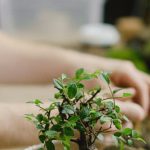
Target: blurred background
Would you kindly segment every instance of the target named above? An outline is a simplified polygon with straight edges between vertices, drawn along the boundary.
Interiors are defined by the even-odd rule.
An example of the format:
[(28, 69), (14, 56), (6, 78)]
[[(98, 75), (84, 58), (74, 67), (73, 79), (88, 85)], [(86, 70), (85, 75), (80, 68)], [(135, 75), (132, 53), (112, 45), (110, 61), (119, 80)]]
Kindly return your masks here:
[[(140, 70), (150, 73), (150, 0), (0, 0), (0, 30), (9, 35), (23, 40), (48, 45), (54, 45), (72, 49), (86, 53), (103, 56), (127, 60), (131, 60)], [(1, 99), (6, 101), (20, 99), (24, 101), (32, 100), (35, 96), (39, 98), (49, 98), (48, 89), (42, 86), (31, 86), (0, 85)], [(145, 136), (149, 136), (148, 130), (143, 130)], [(150, 130), (150, 126), (146, 122), (145, 128)]]
[(149, 72), (150, 68), (150, 0), (41, 0), (0, 0), (0, 30), (12, 35), (26, 40), (44, 43), (47, 44), (52, 44), (77, 49), (85, 52), (92, 53), (99, 55), (103, 55), (109, 57), (132, 60), (139, 69)]

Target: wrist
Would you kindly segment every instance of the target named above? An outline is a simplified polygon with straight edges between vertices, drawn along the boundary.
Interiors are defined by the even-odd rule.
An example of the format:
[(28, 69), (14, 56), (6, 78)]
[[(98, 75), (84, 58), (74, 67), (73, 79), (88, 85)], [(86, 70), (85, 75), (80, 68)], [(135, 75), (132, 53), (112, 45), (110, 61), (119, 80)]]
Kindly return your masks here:
[(68, 73), (72, 75), (74, 71), (78, 69), (79, 68), (83, 68), (89, 71), (89, 72), (94, 71), (97, 69), (102, 70), (108, 71), (109, 72), (113, 72), (117, 70), (119, 68), (121, 69), (122, 67), (131, 66), (132, 64), (131, 62), (117, 59), (106, 58), (98, 56), (90, 55), (92, 54), (86, 54), (77, 52), (73, 52), (72, 50), (72, 52), (68, 54), (68, 58), (70, 66), (68, 70)]

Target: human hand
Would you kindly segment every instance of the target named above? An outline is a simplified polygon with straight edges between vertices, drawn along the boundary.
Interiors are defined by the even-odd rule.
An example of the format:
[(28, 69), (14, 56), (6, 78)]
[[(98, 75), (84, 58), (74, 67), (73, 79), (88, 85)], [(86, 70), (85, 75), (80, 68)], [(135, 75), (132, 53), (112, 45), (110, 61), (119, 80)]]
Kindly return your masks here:
[[(118, 104), (121, 109), (122, 113), (126, 115), (132, 122), (138, 122), (142, 121), (145, 117), (145, 112), (141, 105), (135, 103), (132, 99), (137, 95), (136, 90), (133, 88), (122, 88), (122, 89), (115, 93), (114, 96), (114, 101), (115, 99), (117, 106)], [(106, 84), (101, 80), (98, 79), (96, 80), (89, 81), (85, 83), (86, 87), (87, 88), (91, 89), (95, 87), (95, 85), (100, 85), (103, 90), (100, 93), (101, 96), (105, 99), (110, 98), (112, 97), (110, 92), (108, 92), (108, 85)], [(109, 86), (110, 86), (112, 90), (120, 89), (120, 87), (116, 87), (115, 85), (111, 83)], [(124, 93), (130, 93), (130, 96), (124, 97), (123, 96)]]
[[(145, 117), (145, 112), (143, 108), (138, 104), (137, 105), (134, 101), (133, 103), (132, 100), (136, 95), (136, 90), (133, 88), (123, 88), (123, 89), (114, 94), (114, 96), (116, 103), (120, 108), (123, 114), (127, 116), (132, 122), (138, 122), (142, 121)], [(114, 86), (115, 85), (110, 85), (113, 91), (114, 90), (119, 88)], [(125, 93), (130, 93), (130, 95), (126, 97), (123, 97), (124, 92)], [(111, 96), (110, 94), (105, 97), (109, 97)]]
[(145, 113), (145, 116), (147, 116), (150, 109), (150, 97), (149, 93), (150, 89), (150, 77), (147, 75), (139, 71), (131, 62), (127, 61), (120, 60), (107, 58), (94, 56), (85, 54), (79, 54), (76, 56), (75, 54), (74, 57), (70, 57), (70, 62), (72, 62), (72, 68), (70, 71), (70, 72), (74, 72), (77, 68), (81, 68), (82, 67), (89, 71), (92, 71), (98, 69), (110, 72), (112, 81), (116, 86), (123, 87), (131, 87), (135, 89), (136, 91), (136, 93), (133, 99), (133, 101), (140, 105), (144, 109)]
[(150, 85), (150, 77), (146, 74), (137, 70), (135, 66), (132, 63), (128, 62), (123, 62), (125, 63), (120, 63), (120, 66), (116, 67), (112, 72), (111, 76), (112, 80), (113, 81), (115, 85), (120, 86), (127, 87), (131, 87), (135, 88), (136, 92), (134, 97), (133, 98), (134, 102), (135, 102), (140, 105), (141, 105), (145, 112), (145, 115), (147, 115), (150, 108), (150, 99), (149, 95)]

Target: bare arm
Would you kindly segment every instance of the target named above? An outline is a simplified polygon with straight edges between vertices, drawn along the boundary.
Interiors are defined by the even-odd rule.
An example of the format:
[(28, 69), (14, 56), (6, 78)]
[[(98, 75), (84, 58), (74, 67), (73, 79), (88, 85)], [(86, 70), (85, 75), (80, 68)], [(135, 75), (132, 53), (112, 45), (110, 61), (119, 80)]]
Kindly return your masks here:
[[(38, 139), (38, 133), (33, 124), (25, 119), (24, 116), (24, 114), (31, 113), (37, 113), (38, 111), (38, 109), (32, 105), (23, 103), (0, 103), (0, 148), (12, 147), (17, 146), (27, 146), (40, 143)], [(144, 113), (142, 109), (139, 105), (129, 102), (128, 103), (124, 102), (118, 101), (118, 103), (122, 110), (131, 120), (138, 121), (142, 120), (144, 116), (143, 115)], [(54, 115), (57, 113), (55, 110)], [(137, 114), (137, 113), (139, 113), (138, 117)], [(77, 133), (76, 136), (79, 136)], [(99, 126), (96, 127), (99, 128)], [(114, 128), (111, 129), (114, 130)], [(108, 127), (103, 127), (106, 128)]]
[(20, 103), (1, 103), (0, 106), (0, 128), (0, 148), (3, 148), (15, 146), (20, 146), (31, 145), (39, 142), (38, 139), (38, 134), (35, 128), (32, 123), (27, 121), (24, 117), (24, 114), (31, 112), (35, 112), (36, 111), (34, 107), (27, 105), (29, 106), (25, 106), (28, 104)]
[[(129, 86), (133, 87), (137, 90), (136, 101), (142, 105), (146, 111), (148, 111), (149, 103), (148, 86), (150, 81), (149, 77), (142, 74), (138, 72), (131, 63), (117, 60), (108, 59), (80, 53), (72, 51), (67, 51), (63, 49), (50, 46), (39, 45), (31, 43), (27, 43), (17, 40), (8, 37), (0, 33), (0, 83), (38, 83), (49, 82), (53, 78), (59, 76), (62, 72), (72, 74), (72, 72), (79, 68), (83, 67), (88, 70), (102, 69), (110, 71), (113, 71), (113, 81), (117, 84)], [(23, 115), (31, 110), (33, 111), (33, 107), (22, 104), (15, 103), (11, 105), (2, 103), (0, 105), (0, 123), (1, 121), (0, 130), (0, 146), (12, 145), (17, 144), (30, 144), (34, 142), (38, 142), (37, 136), (37, 132), (31, 124), (24, 120)], [(132, 109), (129, 110), (134, 110), (135, 104), (130, 104), (123, 103), (123, 107), (125, 108), (125, 111), (130, 112), (126, 109), (132, 105)], [(135, 108), (136, 112), (135, 114), (141, 114), (138, 112), (143, 112), (143, 110)], [(131, 111), (129, 115), (134, 115)], [(142, 120), (144, 115), (143, 116), (138, 120)], [(132, 119), (136, 118), (135, 115)], [(20, 140), (20, 143), (17, 141)]]
[(62, 72), (71, 74), (75, 69), (83, 67), (89, 70), (99, 68), (107, 70), (114, 68), (118, 63), (118, 61), (116, 61), (109, 59), (98, 57), (77, 52), (69, 50), (68, 51), (61, 48), (51, 46), (47, 46), (33, 43), (25, 42), (9, 37), (4, 34), (0, 33), (0, 82), (3, 83), (38, 83), (49, 82), (52, 78), (56, 77), (62, 73)]
[(62, 73), (72, 74), (77, 68), (83, 67), (89, 71), (92, 70), (100, 69), (112, 72), (112, 79), (114, 83), (120, 86), (134, 87), (136, 89), (137, 93), (135, 100), (138, 103), (144, 108), (146, 113), (148, 112), (149, 108), (149, 97), (150, 77), (142, 74), (136, 69), (132, 63), (126, 61), (110, 59), (101, 57), (94, 56), (73, 51), (65, 50), (64, 49), (51, 46), (46, 46), (38, 44), (31, 43), (27, 43), (5, 36), (7, 35), (0, 34), (0, 83), (42, 83), (51, 81), (54, 77), (58, 77)]

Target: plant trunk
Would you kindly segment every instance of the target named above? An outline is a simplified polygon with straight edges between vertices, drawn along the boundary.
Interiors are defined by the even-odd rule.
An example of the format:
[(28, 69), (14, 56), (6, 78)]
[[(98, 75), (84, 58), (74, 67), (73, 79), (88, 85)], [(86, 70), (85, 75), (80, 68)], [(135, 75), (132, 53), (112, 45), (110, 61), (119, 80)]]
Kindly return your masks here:
[(89, 150), (88, 147), (88, 143), (86, 135), (82, 132), (80, 134), (79, 149), (80, 150)]
[(84, 133), (80, 133), (80, 140), (78, 144), (79, 144), (79, 150), (97, 150), (94, 144), (90, 146), (89, 147), (88, 142), (89, 142), (85, 134)]

